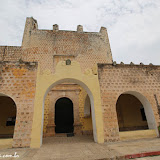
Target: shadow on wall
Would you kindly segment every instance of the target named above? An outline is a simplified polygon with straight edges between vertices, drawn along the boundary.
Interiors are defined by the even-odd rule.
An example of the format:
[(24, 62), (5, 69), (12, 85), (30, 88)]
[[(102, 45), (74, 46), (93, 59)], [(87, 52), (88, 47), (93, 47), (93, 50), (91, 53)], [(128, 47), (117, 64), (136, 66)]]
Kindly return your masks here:
[(154, 115), (152, 109), (152, 107), (147, 99), (141, 94), (137, 92), (133, 91), (129, 91), (120, 95), (117, 101), (116, 107), (119, 126), (119, 130), (122, 131), (128, 131), (139, 130), (148, 129), (152, 129), (156, 130), (158, 136), (158, 132), (156, 124)]
[(9, 97), (2, 94), (0, 94), (0, 138), (13, 138), (15, 125), (16, 119), (16, 105), (14, 101)]

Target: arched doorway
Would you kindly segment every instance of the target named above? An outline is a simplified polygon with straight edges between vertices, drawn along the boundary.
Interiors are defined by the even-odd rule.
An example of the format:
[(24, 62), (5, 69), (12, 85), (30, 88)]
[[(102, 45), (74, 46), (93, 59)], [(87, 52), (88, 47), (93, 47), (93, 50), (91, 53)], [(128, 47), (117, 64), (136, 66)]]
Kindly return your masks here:
[(116, 105), (117, 113), (119, 128), (120, 131), (130, 131), (139, 130), (148, 129), (148, 125), (145, 112), (143, 105), (139, 100), (139, 99), (134, 96), (130, 94), (123, 94), (119, 96), (118, 100)]
[[(45, 101), (48, 94), (51, 90), (54, 90), (54, 87), (55, 87), (61, 84), (71, 84), (69, 83), (76, 85), (74, 84), (78, 85), (83, 88), (83, 89), (86, 93), (87, 96), (88, 94), (87, 102), (89, 105), (90, 109), (90, 115), (89, 117), (85, 117), (85, 120), (87, 124), (87, 128), (83, 128), (83, 130), (87, 130), (87, 133), (82, 131), (84, 133), (82, 134), (93, 135), (94, 141), (97, 142), (96, 136), (97, 134), (97, 128), (95, 128), (95, 120), (97, 120), (93, 117), (95, 117), (94, 102), (93, 96), (89, 88), (82, 82), (76, 79), (62, 79), (50, 85), (46, 91), (45, 92), (44, 98), (43, 101), (43, 108), (44, 110), (45, 102), (47, 101)], [(76, 119), (78, 116), (75, 116), (76, 113), (74, 109), (74, 125), (73, 123), (74, 129), (74, 135), (76, 132), (76, 127), (75, 122), (76, 124)], [(53, 132), (54, 131), (50, 128), (56, 127), (56, 124), (49, 124), (48, 123), (47, 128)], [(82, 113), (80, 113), (82, 111), (79, 111), (79, 118), (81, 119)], [(85, 108), (84, 105), (86, 105), (85, 100), (83, 106), (83, 112)], [(77, 127), (80, 128), (80, 126), (78, 126), (82, 124), (77, 124)], [(53, 116), (51, 117), (55, 117), (55, 115), (51, 115)], [(103, 138), (103, 136), (99, 137), (102, 138)], [(50, 121), (48, 118), (48, 122)], [(47, 137), (46, 135), (44, 138)], [(57, 89), (57, 88), (55, 89), (56, 91)], [(65, 96), (64, 92), (63, 94)], [(102, 126), (103, 125), (99, 126), (102, 127)], [(71, 100), (70, 96), (69, 97)], [(52, 104), (51, 102), (50, 105)], [(88, 131), (89, 128), (89, 133)], [(55, 135), (50, 135), (53, 136)], [(64, 91), (64, 87), (63, 90)], [(53, 113), (55, 114), (55, 112)], [(45, 115), (44, 116), (45, 118)], [(55, 132), (55, 129), (54, 130)]]
[[(45, 100), (44, 109), (44, 113), (43, 134), (43, 138), (58, 136), (66, 136), (65, 134), (57, 134), (60, 133), (65, 133), (69, 132), (75, 134), (67, 134), (67, 136), (69, 135), (74, 135), (79, 136), (81, 135), (90, 136), (91, 140), (93, 137), (92, 116), (91, 115), (91, 106), (90, 99), (85, 89), (79, 85), (74, 83), (62, 83), (53, 87), (48, 93)], [(68, 104), (74, 105), (73, 110), (73, 116), (69, 116), (74, 118), (74, 124), (72, 120), (72, 124), (71, 122), (72, 130), (70, 131), (63, 131), (59, 130), (58, 124), (59, 126), (64, 125), (60, 123), (62, 123), (66, 125), (63, 128), (68, 125), (66, 124), (64, 123), (68, 121), (69, 120), (67, 116), (65, 120), (64, 121), (63, 123), (63, 116), (65, 118), (68, 114), (69, 111), (71, 111), (69, 105), (65, 104), (67, 102), (63, 101), (66, 99), (66, 101), (68, 97), (71, 101), (70, 100)], [(64, 111), (66, 113), (61, 113)], [(74, 125), (74, 129), (73, 131), (73, 127)], [(60, 107), (57, 106), (60, 105)], [(65, 108), (62, 107), (64, 106)]]
[(0, 138), (13, 138), (14, 133), (14, 129), (16, 120), (16, 105), (12, 98), (9, 97), (5, 95), (0, 94)]
[(55, 125), (56, 125), (55, 129), (55, 133), (73, 133), (74, 128), (73, 126), (74, 122), (73, 111), (73, 104), (71, 100), (69, 98), (63, 97), (64, 98), (60, 98), (56, 101), (55, 108)]
[(150, 138), (157, 137), (158, 133), (157, 126), (156, 128), (156, 123), (154, 115), (151, 104), (149, 102), (146, 97), (141, 94), (141, 93), (134, 91), (127, 91), (120, 95), (117, 101), (116, 105), (117, 115), (119, 127), (119, 131), (120, 138), (121, 140), (145, 138)]
[(98, 79), (98, 75), (93, 73), (88, 72), (82, 73), (80, 65), (77, 61), (73, 61), (70, 65), (66, 65), (65, 61), (61, 61), (57, 63), (55, 70), (55, 74), (52, 73), (48, 70), (44, 70), (46, 71), (42, 73), (42, 75), (40, 71), (37, 76), (38, 82), (36, 89), (35, 99), (34, 104), (34, 112), (32, 128), (31, 141), (31, 148), (38, 148), (42, 145), (44, 114), (44, 109), (45, 99), (50, 90), (55, 86), (62, 83), (74, 83), (79, 85), (84, 88), (89, 96), (91, 104), (92, 123), (93, 127), (93, 133), (94, 141), (100, 143), (104, 143), (103, 115), (102, 112), (101, 103), (100, 88)]

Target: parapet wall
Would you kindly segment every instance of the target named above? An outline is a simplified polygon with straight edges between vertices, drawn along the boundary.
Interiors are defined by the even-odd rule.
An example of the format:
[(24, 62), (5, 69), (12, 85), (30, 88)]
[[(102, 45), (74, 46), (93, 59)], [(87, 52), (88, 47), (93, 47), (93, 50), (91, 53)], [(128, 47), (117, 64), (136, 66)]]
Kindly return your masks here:
[(19, 61), (17, 60), (21, 59), (22, 54), (22, 50), (20, 46), (0, 46), (0, 61)]
[(29, 62), (38, 62), (40, 66), (40, 72), (47, 70), (51, 71), (51, 73), (55, 73), (55, 67), (59, 61), (70, 59), (71, 60), (75, 60), (79, 62), (81, 66), (82, 72), (85, 72), (85, 69), (90, 68), (90, 69), (98, 63), (112, 63), (112, 56), (107, 31), (105, 27), (101, 27), (99, 32), (83, 32), (83, 26), (79, 25), (77, 27), (77, 31), (69, 31), (59, 30), (59, 25), (53, 25), (53, 30), (39, 30), (37, 21), (31, 17), (26, 19), (26, 22), (23, 36), (22, 47), (10, 46), (0, 46), (0, 59), (7, 61), (16, 61), (21, 60)]
[(32, 18), (27, 18), (23, 38), (22, 48), (23, 50), (23, 57), (22, 57), (24, 61), (38, 61), (40, 64), (42, 70), (50, 70), (53, 72), (56, 65), (60, 60), (73, 59), (80, 63), (83, 71), (87, 68), (91, 68), (97, 63), (112, 63), (112, 56), (109, 41), (107, 32), (106, 28), (102, 27), (101, 28), (100, 32), (83, 32), (83, 27), (79, 25), (77, 28), (77, 31), (69, 31), (59, 30), (58, 25), (53, 25), (53, 30), (39, 30), (37, 22)]

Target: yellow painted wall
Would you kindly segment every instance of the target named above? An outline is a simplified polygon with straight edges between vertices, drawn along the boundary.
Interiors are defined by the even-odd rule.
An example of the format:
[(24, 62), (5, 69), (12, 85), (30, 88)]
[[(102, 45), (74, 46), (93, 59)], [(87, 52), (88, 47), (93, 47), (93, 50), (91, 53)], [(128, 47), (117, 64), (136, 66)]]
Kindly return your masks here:
[[(82, 131), (91, 131), (93, 130), (92, 125), (92, 116), (86, 117), (84, 117), (84, 110), (85, 100), (87, 96), (87, 92), (83, 88), (79, 86), (80, 87), (79, 102), (79, 112), (80, 122), (82, 125)], [(43, 130), (43, 134), (47, 133), (46, 132), (46, 127), (48, 123), (49, 106), (50, 102), (49, 95), (48, 93), (45, 99), (44, 112), (44, 119)]]
[(147, 121), (143, 121), (142, 118), (140, 110), (140, 107), (143, 106), (141, 103), (135, 96), (127, 94), (123, 94), (125, 95), (121, 95), (118, 100), (117, 105), (117, 111), (119, 127), (121, 128), (122, 127), (126, 127), (143, 126), (147, 126)]
[(13, 134), (14, 132), (14, 126), (6, 126), (7, 119), (10, 117), (15, 117), (16, 115), (16, 109), (14, 106), (13, 108), (14, 102), (11, 98), (3, 96), (0, 96), (0, 134), (4, 135), (7, 134)]
[(50, 100), (49, 99), (49, 95), (48, 93), (45, 99), (44, 110), (44, 117), (43, 130), (43, 134), (45, 134), (46, 133), (46, 129), (48, 122), (49, 108)]
[(83, 126), (82, 131), (92, 131), (93, 130), (92, 125), (92, 116), (84, 118), (83, 117), (83, 122), (84, 122)]
[(43, 106), (44, 102), (44, 98), (47, 92), (52, 88), (58, 84), (63, 83), (67, 81), (67, 83), (70, 82), (78, 84), (85, 88), (90, 95), (92, 103), (92, 111), (93, 117), (92, 115), (93, 123), (93, 135), (95, 142), (102, 143), (104, 142), (104, 138), (103, 119), (101, 103), (100, 89), (98, 77), (97, 73), (93, 73), (92, 69), (87, 69), (84, 74), (82, 73), (80, 65), (78, 62), (74, 61), (71, 62), (71, 65), (66, 65), (66, 61), (62, 61), (57, 64), (55, 74), (52, 74), (50, 70), (46, 70), (42, 72), (41, 72), (40, 68), (41, 68), (39, 65), (37, 75), (36, 92), (34, 104), (34, 111), (32, 129), (31, 139), (31, 143), (30, 147), (33, 148), (38, 148), (41, 146), (42, 142), (42, 126), (44, 110)]
[(80, 121), (82, 125), (82, 131), (92, 131), (93, 130), (92, 125), (92, 117), (90, 116), (91, 117), (86, 117), (85, 119), (84, 114), (84, 110), (85, 100), (87, 96), (87, 92), (81, 87), (80, 88), (81, 90), (79, 96), (79, 107), (80, 117)]

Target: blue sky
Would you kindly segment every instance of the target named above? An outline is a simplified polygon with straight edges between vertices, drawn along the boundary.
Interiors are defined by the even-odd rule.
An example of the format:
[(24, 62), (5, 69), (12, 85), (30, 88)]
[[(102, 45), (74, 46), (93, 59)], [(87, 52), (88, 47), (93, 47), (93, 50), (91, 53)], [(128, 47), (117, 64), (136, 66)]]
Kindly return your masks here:
[(99, 32), (101, 26), (106, 27), (108, 31), (111, 47), (113, 57), (114, 61), (120, 62), (122, 61), (126, 63), (134, 62), (136, 64), (142, 62), (145, 64), (153, 63), (154, 64), (160, 65), (160, 0), (1, 0), (0, 11), (0, 45), (19, 46), (21, 45), (25, 22), (26, 17), (30, 17), (33, 16), (38, 22), (39, 29), (52, 29), (52, 24), (58, 24), (60, 30), (76, 30), (78, 24), (83, 25), (84, 31), (93, 32)]

